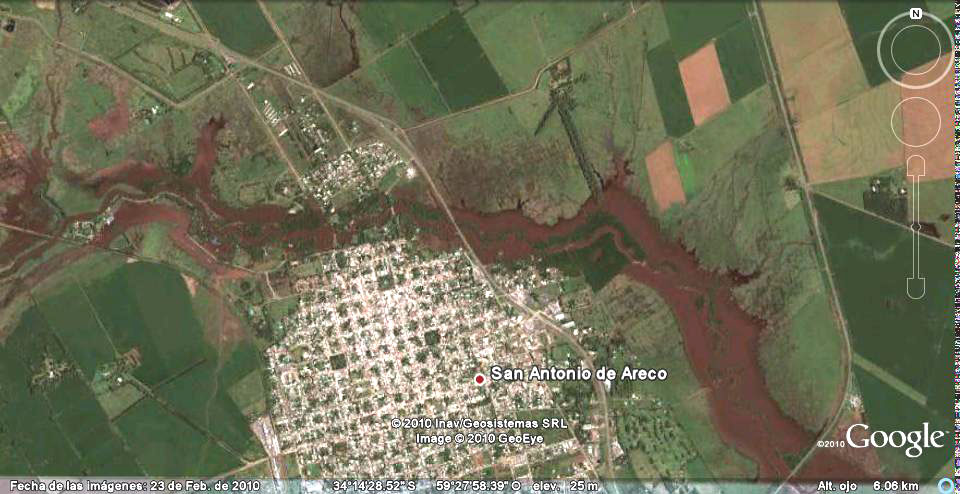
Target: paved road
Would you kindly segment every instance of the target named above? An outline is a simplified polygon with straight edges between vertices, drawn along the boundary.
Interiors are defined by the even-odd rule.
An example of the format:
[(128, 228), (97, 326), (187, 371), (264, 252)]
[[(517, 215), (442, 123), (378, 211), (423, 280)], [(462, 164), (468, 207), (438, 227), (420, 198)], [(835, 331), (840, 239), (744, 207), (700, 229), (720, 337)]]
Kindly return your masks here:
[(828, 262), (817, 215), (812, 203), (811, 192), (807, 185), (809, 181), (794, 128), (789, 117), (789, 111), (783, 91), (782, 80), (770, 42), (765, 18), (759, 0), (753, 0), (750, 15), (754, 20), (763, 49), (763, 58), (765, 70), (776, 95), (778, 109), (786, 127), (795, 162), (800, 169), (804, 198), (803, 202), (809, 213), (817, 243), (826, 271), (834, 309), (839, 316), (836, 320), (844, 342), (844, 385), (837, 409), (833, 416), (823, 428), (810, 448), (772, 494), (778, 494), (797, 473), (802, 469), (818, 450), (817, 442), (831, 437), (843, 414), (847, 397), (852, 385), (852, 365), (853, 357), (851, 340), (845, 319), (843, 318), (838, 294)]
[[(590, 355), (571, 334), (558, 325), (548, 316), (528, 306), (508, 293), (499, 286), (476, 254), (457, 222), (449, 206), (430, 175), (421, 156), (416, 152), (407, 135), (397, 123), (387, 118), (334, 95), (308, 81), (301, 80), (227, 48), (207, 33), (200, 35), (185, 32), (158, 19), (153, 18), (127, 6), (117, 6), (116, 11), (149, 25), (167, 34), (193, 46), (215, 51), (228, 58), (257, 68), (310, 91), (325, 108), (327, 103), (332, 103), (379, 129), (383, 136), (411, 160), (426, 181), (434, 197), (452, 224), (463, 245), (469, 261), (490, 287), (501, 297), (521, 312), (545, 325), (552, 334), (569, 343), (582, 359), (586, 367), (596, 370)], [(131, 79), (147, 91), (171, 106), (180, 108), (195, 99), (178, 102), (173, 101), (154, 90), (111, 62), (59, 41), (49, 34), (40, 22), (28, 17), (17, 18), (37, 25), (54, 44), (118, 72)], [(606, 391), (602, 382), (591, 380), (603, 415), (603, 428), (605, 432), (605, 456), (606, 476), (612, 477), (613, 470), (610, 439), (611, 431)], [(636, 10), (632, 9), (630, 13), (607, 28), (611, 28), (636, 14)], [(544, 69), (540, 70), (531, 88), (535, 88)], [(273, 139), (276, 146), (280, 147), (280, 143)], [(577, 45), (582, 47), (587, 40)]]

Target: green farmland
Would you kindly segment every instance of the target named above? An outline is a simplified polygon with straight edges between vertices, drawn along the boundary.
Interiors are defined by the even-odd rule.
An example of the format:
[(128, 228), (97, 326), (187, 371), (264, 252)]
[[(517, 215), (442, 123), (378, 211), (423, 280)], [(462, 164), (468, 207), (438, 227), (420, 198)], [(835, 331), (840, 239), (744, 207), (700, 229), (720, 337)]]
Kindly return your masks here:
[(731, 102), (735, 102), (762, 86), (766, 81), (758, 44), (754, 34), (754, 23), (749, 20), (745, 19), (718, 37), (716, 43), (716, 50), (730, 98)]
[(372, 63), (361, 68), (331, 87), (331, 92), (389, 116), (405, 126), (449, 113), (448, 109), (440, 93), (419, 61), (410, 43), (404, 43), (390, 49)]
[[(952, 250), (923, 236), (919, 243), (920, 275), (926, 278), (925, 296), (918, 300), (908, 298), (906, 279), (911, 276), (911, 231), (905, 227), (877, 219), (819, 195), (814, 195), (814, 203), (821, 219), (828, 258), (852, 339), (853, 351), (871, 364), (855, 366), (867, 420), (877, 428), (914, 430), (927, 420), (938, 430), (950, 429), (947, 411), (952, 408), (952, 328), (950, 312), (942, 309), (952, 303)], [(947, 457), (930, 452), (908, 466), (913, 477), (928, 478), (946, 463)], [(883, 372), (870, 372), (874, 365)], [(898, 388), (911, 390), (908, 396)]]
[(387, 2), (359, 2), (353, 7), (364, 30), (371, 39), (381, 50), (394, 44), (401, 38), (409, 38), (431, 25), (444, 16), (453, 6), (452, 2), (445, 0), (435, 0), (413, 1), (406, 0)]
[(451, 110), (460, 110), (506, 94), (507, 90), (470, 28), (459, 11), (454, 11), (411, 40), (424, 65)]
[[(125, 264), (90, 279), (69, 279), (47, 295), (37, 294), (38, 303), (24, 313), (17, 328), (0, 349), (0, 383), (7, 396), (0, 404), (0, 452), (16, 451), (0, 456), (0, 473), (29, 471), (42, 475), (65, 474), (112, 475), (216, 475), (239, 465), (248, 459), (263, 455), (240, 407), (230, 398), (235, 384), (258, 373), (258, 355), (250, 342), (239, 342), (222, 355), (204, 339), (205, 329), (194, 315), (194, 304), (179, 273), (163, 266), (147, 263)], [(131, 370), (111, 375), (122, 355), (131, 356)], [(130, 381), (126, 386), (107, 393), (106, 389), (114, 378)], [(264, 388), (247, 384), (244, 395), (262, 393)], [(263, 397), (244, 396), (244, 407), (249, 408)]]
[[(884, 65), (891, 76), (898, 78), (904, 73), (938, 57), (942, 53), (949, 51), (951, 45), (948, 33), (939, 24), (925, 17), (922, 21), (913, 21), (907, 18), (902, 18), (893, 24), (884, 35), (880, 49)], [(911, 7), (920, 7), (928, 11), (924, 2), (901, 0), (868, 3), (851, 0), (839, 0), (840, 6), (868, 81), (873, 86), (881, 84), (888, 80), (877, 57), (877, 42), (884, 27), (893, 17), (906, 13)], [(952, 18), (942, 18), (950, 30), (954, 24)], [(930, 29), (916, 28), (904, 29), (911, 25), (923, 26)], [(895, 46), (892, 41), (896, 35), (897, 39)]]
[(656, 96), (667, 135), (674, 137), (682, 136), (693, 129), (694, 125), (690, 107), (683, 86), (678, 66), (678, 61), (670, 41), (661, 44), (647, 51), (647, 65), (650, 71)]
[(679, 60), (685, 58), (712, 39), (717, 37), (722, 33), (747, 18), (746, 2), (732, 1), (701, 1), (666, 1), (662, 2), (667, 24), (669, 28), (675, 52)]
[(250, 1), (218, 1), (196, 1), (191, 4), (209, 30), (222, 41), (225, 46), (240, 53), (250, 56), (256, 56), (262, 54), (278, 40), (260, 9), (258, 2)]

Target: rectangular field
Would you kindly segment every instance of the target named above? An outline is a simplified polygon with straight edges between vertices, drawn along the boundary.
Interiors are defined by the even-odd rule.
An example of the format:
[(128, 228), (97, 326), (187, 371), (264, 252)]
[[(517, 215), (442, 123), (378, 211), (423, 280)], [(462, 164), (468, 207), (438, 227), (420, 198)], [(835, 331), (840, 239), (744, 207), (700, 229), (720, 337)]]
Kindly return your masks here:
[(210, 31), (222, 41), (225, 46), (244, 55), (255, 57), (263, 53), (277, 41), (275, 34), (259, 7), (258, 2), (252, 1), (219, 0), (217, 1), (197, 1), (191, 3), (203, 22)]
[(360, 105), (382, 113), (397, 121), (402, 125), (410, 125), (448, 113), (448, 108), (438, 89), (422, 66), (409, 42), (405, 42), (386, 51), (376, 62), (366, 66), (342, 79), (331, 88), (331, 92)]
[(377, 2), (359, 2), (353, 7), (365, 31), (377, 47), (381, 50), (397, 43), (402, 37), (409, 38), (433, 24), (451, 10), (453, 3), (445, 0), (432, 0), (412, 1), (407, 0), (403, 1)]
[(695, 0), (691, 1), (666, 1), (662, 3), (666, 19), (671, 35), (671, 40), (678, 58), (684, 58), (708, 42), (747, 17), (746, 7), (749, 2), (733, 1), (710, 1)]
[(688, 101), (684, 90), (676, 56), (670, 42), (665, 42), (647, 51), (647, 65), (652, 77), (655, 93), (663, 120), (667, 135), (674, 137), (680, 137), (693, 129), (694, 123)]
[(450, 109), (454, 111), (469, 107), (507, 94), (507, 89), (491, 64), (481, 46), (459, 11), (455, 10), (428, 29), (413, 37), (411, 41), (432, 80), (436, 82), (437, 87)]
[(731, 101), (735, 102), (757, 89), (767, 81), (765, 76), (758, 44), (754, 34), (754, 22), (748, 19), (741, 21), (718, 37), (716, 41), (716, 49), (717, 53)]

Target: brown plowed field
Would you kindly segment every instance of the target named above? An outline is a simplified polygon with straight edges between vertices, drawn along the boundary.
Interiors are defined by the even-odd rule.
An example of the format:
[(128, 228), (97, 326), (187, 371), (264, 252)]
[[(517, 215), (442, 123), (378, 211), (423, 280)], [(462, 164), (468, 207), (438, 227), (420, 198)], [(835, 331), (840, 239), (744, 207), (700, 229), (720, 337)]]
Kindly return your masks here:
[(867, 89), (868, 85), (839, 6), (836, 2), (811, 2), (780, 1), (764, 3), (762, 7), (770, 34), (770, 38), (781, 74), (791, 116), (796, 121), (807, 120), (852, 99)]
[(680, 176), (675, 163), (672, 141), (667, 140), (646, 156), (645, 161), (654, 198), (660, 211), (666, 210), (672, 204), (685, 202), (685, 195)]
[[(953, 177), (954, 171), (953, 151), (954, 135), (950, 126), (953, 119), (949, 110), (953, 107), (953, 87), (954, 77), (949, 73), (937, 83), (926, 89), (901, 89), (901, 96), (903, 103), (901, 107), (902, 123), (901, 136), (906, 143), (922, 143), (934, 138), (931, 143), (921, 147), (903, 147), (904, 158), (917, 154), (925, 159), (925, 172), (920, 181), (936, 180)], [(904, 74), (902, 82), (913, 85), (921, 85), (937, 79), (949, 62), (949, 53), (911, 72), (922, 75)], [(915, 97), (924, 98), (933, 104), (933, 106), (922, 100), (910, 99)], [(939, 110), (939, 118), (934, 107)]]
[(730, 100), (714, 43), (710, 42), (680, 62), (679, 69), (695, 125), (700, 125), (711, 117), (725, 110), (730, 104)]

